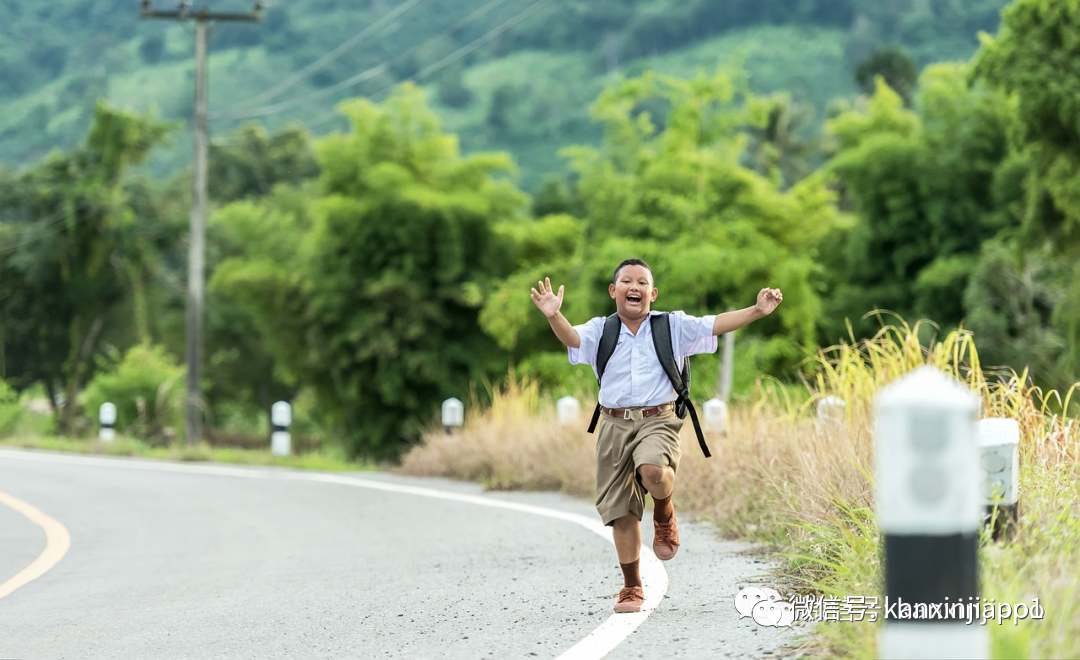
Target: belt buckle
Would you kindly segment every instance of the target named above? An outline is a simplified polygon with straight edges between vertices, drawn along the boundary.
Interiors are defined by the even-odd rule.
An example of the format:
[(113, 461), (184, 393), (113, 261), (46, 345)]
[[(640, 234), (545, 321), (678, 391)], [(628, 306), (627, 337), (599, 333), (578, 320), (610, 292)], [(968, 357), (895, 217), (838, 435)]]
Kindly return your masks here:
[(640, 408), (628, 410), (629, 418), (633, 421), (641, 421), (644, 417), (643, 412), (644, 411)]

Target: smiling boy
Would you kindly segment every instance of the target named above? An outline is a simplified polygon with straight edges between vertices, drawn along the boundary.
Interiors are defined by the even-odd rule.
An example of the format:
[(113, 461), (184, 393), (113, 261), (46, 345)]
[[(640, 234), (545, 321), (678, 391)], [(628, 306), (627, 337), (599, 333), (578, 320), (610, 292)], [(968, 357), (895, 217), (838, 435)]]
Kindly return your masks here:
[[(653, 344), (651, 324), (643, 322), (657, 312), (650, 310), (658, 295), (651, 268), (641, 259), (626, 259), (615, 269), (609, 291), (621, 323), (618, 342), (605, 368), (598, 396), (602, 414), (596, 449), (597, 463), (597, 509), (605, 525), (613, 526), (613, 536), (625, 583), (615, 604), (615, 612), (639, 612), (645, 599), (639, 569), (644, 490), (652, 496), (654, 529), (653, 551), (660, 560), (671, 560), (680, 546), (672, 500), (680, 456), (679, 435), (683, 422), (675, 413), (676, 392), (662, 367)], [(669, 314), (672, 346), (677, 363), (685, 356), (716, 351), (718, 335), (736, 330), (773, 312), (783, 299), (780, 289), (761, 288), (754, 306), (721, 314), (696, 317), (677, 311)], [(571, 364), (589, 363), (596, 372), (597, 349), (606, 319), (599, 316), (575, 327), (561, 314), (564, 286), (555, 293), (548, 277), (530, 291), (533, 302), (545, 315), (554, 333), (567, 346)]]

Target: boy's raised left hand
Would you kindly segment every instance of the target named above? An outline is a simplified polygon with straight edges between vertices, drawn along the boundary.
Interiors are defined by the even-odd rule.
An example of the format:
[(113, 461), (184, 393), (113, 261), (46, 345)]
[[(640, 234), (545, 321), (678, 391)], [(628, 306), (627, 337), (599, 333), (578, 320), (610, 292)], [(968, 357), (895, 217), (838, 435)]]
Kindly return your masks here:
[(759, 291), (757, 298), (756, 306), (763, 315), (770, 315), (782, 301), (783, 297), (780, 289), (764, 288)]

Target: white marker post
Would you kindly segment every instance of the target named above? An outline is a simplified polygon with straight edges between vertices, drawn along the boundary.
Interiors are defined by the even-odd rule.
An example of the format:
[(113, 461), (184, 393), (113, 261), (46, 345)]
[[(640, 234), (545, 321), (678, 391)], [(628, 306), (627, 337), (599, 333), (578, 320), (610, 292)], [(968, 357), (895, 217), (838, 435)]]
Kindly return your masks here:
[(704, 426), (706, 431), (726, 435), (728, 424), (728, 411), (727, 404), (719, 397), (714, 397), (704, 403), (703, 408)]
[(558, 420), (561, 425), (567, 425), (575, 423), (580, 418), (580, 403), (575, 397), (567, 395), (561, 398), (556, 402), (556, 408)]
[(968, 605), (976, 606), (980, 595), (977, 556), (982, 509), (979, 493), (980, 478), (975, 434), (976, 396), (937, 368), (926, 366), (913, 371), (883, 390), (877, 397), (876, 442), (877, 516), (884, 543), (885, 588), (885, 623), (879, 636), (878, 658), (989, 658), (988, 630), (981, 625), (966, 625)]
[(448, 435), (452, 434), (453, 429), (463, 427), (464, 409), (463, 403), (458, 399), (453, 397), (444, 401), (442, 405), (441, 414), (442, 425)]
[(115, 438), (115, 425), (117, 416), (116, 405), (110, 402), (101, 403), (99, 410), (99, 420), (100, 424), (99, 433), (99, 439), (105, 442), (112, 442)]
[(838, 427), (842, 425), (846, 412), (846, 401), (836, 396), (830, 395), (821, 399), (818, 403), (816, 408), (817, 412), (817, 428), (819, 432), (826, 430), (831, 427)]
[(984, 508), (984, 523), (991, 525), (992, 538), (996, 540), (1010, 536), (1018, 521), (1019, 477), (1019, 426), (1016, 420), (1001, 418), (980, 419), (977, 423), (977, 441), (979, 453), (979, 464), (982, 471), (982, 501)]
[(272, 405), (271, 413), (272, 429), (272, 454), (278, 456), (288, 456), (291, 452), (291, 435), (288, 430), (292, 420), (291, 405), (284, 401), (278, 401)]

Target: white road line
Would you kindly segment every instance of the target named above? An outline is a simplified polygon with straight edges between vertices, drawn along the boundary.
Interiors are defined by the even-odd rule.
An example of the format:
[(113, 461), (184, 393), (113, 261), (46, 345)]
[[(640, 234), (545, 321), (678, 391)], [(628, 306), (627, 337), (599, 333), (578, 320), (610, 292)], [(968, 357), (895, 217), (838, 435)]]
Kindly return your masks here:
[[(546, 508), (480, 496), (455, 493), (428, 488), (393, 484), (376, 480), (328, 474), (271, 470), (260, 468), (238, 468), (215, 465), (194, 465), (132, 459), (106, 458), (34, 453), (11, 450), (0, 450), (0, 458), (125, 469), (149, 470), (261, 479), (278, 479), (321, 482), (445, 500), (522, 512), (578, 524), (614, 544), (611, 530), (593, 518)], [(639, 614), (613, 614), (592, 632), (558, 657), (558, 660), (589, 660), (603, 658), (638, 628), (661, 602), (668, 588), (668, 577), (663, 565), (647, 547), (643, 546), (641, 552), (641, 572), (645, 586), (646, 599)]]

